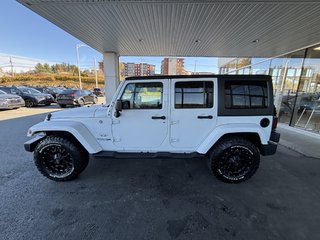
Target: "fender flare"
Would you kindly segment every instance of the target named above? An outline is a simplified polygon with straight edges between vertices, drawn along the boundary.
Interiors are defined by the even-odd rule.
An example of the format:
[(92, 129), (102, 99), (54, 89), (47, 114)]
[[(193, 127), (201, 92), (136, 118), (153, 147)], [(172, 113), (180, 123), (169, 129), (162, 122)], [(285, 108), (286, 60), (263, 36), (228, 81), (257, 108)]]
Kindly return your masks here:
[(77, 139), (80, 143), (89, 153), (90, 154), (98, 153), (98, 152), (102, 151), (102, 148), (98, 142), (85, 125), (80, 122), (74, 121), (66, 121), (62, 120), (64, 121), (45, 121), (37, 124), (29, 128), (27, 136), (31, 137), (32, 136), (42, 133), (51, 132), (67, 132), (69, 133)]
[(255, 133), (259, 135), (260, 140), (261, 144), (268, 144), (268, 140), (270, 136), (267, 136), (264, 130), (259, 126), (255, 126), (243, 124), (238, 124), (234, 125), (234, 124), (230, 125), (226, 124), (224, 125), (220, 125), (219, 127), (215, 128), (213, 132), (209, 135), (207, 137), (197, 149), (197, 152), (201, 154), (206, 154), (215, 143), (222, 137), (227, 134), (246, 133)]

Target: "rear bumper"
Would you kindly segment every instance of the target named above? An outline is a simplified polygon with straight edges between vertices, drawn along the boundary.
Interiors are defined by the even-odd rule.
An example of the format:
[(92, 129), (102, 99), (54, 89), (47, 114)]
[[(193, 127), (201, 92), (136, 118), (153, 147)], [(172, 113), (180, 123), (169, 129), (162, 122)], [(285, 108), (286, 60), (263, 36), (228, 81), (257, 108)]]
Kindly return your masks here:
[(59, 100), (61, 99), (57, 100), (57, 104), (72, 105), (79, 105), (76, 99), (64, 100)]
[(272, 155), (276, 153), (277, 148), (280, 138), (280, 134), (274, 131), (271, 132), (270, 140), (267, 145), (262, 145), (260, 150), (261, 154), (261, 155), (265, 156)]
[(33, 152), (36, 146), (41, 140), (42, 139), (46, 136), (42, 135), (42, 136), (40, 135), (38, 136), (37, 136), (24, 143), (24, 146), (25, 150), (29, 152)]

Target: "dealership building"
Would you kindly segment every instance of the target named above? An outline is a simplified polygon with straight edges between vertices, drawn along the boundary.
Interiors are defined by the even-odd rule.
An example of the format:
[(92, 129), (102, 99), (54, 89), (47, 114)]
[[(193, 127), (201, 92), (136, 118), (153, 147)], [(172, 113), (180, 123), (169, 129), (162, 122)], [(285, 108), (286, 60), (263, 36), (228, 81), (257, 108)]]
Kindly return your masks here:
[(119, 56), (211, 57), (229, 57), (219, 64), (221, 74), (267, 74), (272, 76), (274, 85), (275, 103), (281, 123), (319, 133), (320, 127), (320, 1), (296, 0), (200, 0), (196, 1), (192, 0), (120, 0), (17, 0), (22, 4), (103, 54), (106, 92), (108, 102), (119, 84)]

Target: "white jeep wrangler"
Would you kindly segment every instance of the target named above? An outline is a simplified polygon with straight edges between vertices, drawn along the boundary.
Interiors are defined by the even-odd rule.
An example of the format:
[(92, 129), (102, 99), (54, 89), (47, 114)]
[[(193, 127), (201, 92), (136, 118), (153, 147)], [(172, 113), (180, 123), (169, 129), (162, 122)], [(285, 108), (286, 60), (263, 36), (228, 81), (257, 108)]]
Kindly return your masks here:
[(28, 136), (37, 136), (25, 143), (25, 149), (34, 153), (34, 161), (39, 171), (48, 178), (57, 181), (67, 181), (75, 178), (87, 167), (90, 155), (94, 157), (118, 157), (131, 158), (136, 156), (149, 158), (156, 157), (175, 157), (182, 158), (196, 156), (202, 156), (207, 158), (210, 171), (219, 179), (225, 182), (236, 183), (244, 181), (253, 175), (259, 167), (260, 155), (270, 155), (275, 153), (280, 135), (275, 130), (277, 122), (273, 100), (272, 80), (270, 76), (260, 75), (204, 75), (200, 76), (170, 76), (130, 77), (121, 83), (109, 105), (97, 105), (56, 112), (49, 114), (44, 121), (31, 127), (28, 131)]

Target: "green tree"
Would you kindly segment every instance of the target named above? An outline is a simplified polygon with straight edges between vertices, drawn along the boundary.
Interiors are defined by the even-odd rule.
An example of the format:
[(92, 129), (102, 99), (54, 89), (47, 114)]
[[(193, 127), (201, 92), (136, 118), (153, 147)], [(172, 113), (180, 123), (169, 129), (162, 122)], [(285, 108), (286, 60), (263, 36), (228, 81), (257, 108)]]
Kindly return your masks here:
[(38, 73), (44, 72), (43, 71), (43, 65), (41, 63), (37, 63), (39, 64), (36, 64), (35, 68), (35, 72)]

